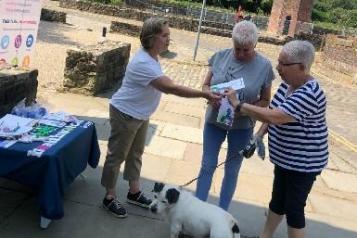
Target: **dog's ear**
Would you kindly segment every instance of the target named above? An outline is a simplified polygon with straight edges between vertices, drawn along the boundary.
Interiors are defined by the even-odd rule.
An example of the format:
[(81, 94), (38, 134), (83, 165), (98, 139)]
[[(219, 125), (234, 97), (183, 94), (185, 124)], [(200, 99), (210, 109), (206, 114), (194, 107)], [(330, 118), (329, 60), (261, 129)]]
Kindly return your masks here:
[(169, 189), (168, 189), (166, 193), (166, 196), (165, 196), (168, 201), (169, 204), (172, 204), (177, 202), (179, 198), (180, 194), (180, 193), (177, 189), (173, 188)]
[(165, 183), (155, 183), (154, 187), (153, 192), (158, 193), (159, 193), (163, 190), (164, 184)]

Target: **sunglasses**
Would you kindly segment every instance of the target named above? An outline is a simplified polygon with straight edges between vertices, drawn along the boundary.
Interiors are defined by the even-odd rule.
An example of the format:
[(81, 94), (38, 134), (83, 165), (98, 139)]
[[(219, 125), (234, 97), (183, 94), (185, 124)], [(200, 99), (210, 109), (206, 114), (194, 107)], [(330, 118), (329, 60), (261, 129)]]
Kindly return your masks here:
[(299, 62), (291, 63), (286, 63), (278, 62), (279, 65), (286, 66), (290, 66), (292, 65), (303, 64)]

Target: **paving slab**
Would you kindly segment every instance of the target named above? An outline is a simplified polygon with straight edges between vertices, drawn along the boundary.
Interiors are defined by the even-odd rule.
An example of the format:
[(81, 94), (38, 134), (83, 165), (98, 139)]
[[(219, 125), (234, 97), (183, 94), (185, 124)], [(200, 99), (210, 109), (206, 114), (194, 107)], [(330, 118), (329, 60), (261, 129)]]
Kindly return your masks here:
[(151, 141), (145, 148), (146, 153), (147, 153), (159, 156), (164, 157), (170, 158), (178, 160), (182, 160), (184, 153), (186, 145), (184, 142), (168, 138), (166, 138), (159, 136), (154, 136)]
[[(197, 178), (200, 167), (200, 165), (199, 164), (188, 161), (178, 161), (174, 160), (171, 164), (164, 182), (177, 185), (182, 185), (186, 183), (195, 178)], [(195, 191), (196, 187), (196, 181), (188, 186), (186, 188), (192, 191)]]
[(343, 191), (352, 193), (356, 193), (356, 197), (357, 195), (357, 176), (354, 174), (345, 173), (337, 171), (325, 170), (321, 175), (322, 178), (328, 187), (335, 190)]
[(177, 140), (185, 142), (200, 144), (204, 143), (203, 142), (202, 134), (202, 130), (200, 129), (172, 124), (169, 124), (165, 126), (160, 134), (160, 136)]
[(200, 118), (204, 117), (203, 108), (202, 106), (196, 107), (189, 107), (185, 104), (180, 104), (176, 102), (168, 102), (165, 106), (164, 110), (168, 112), (170, 112), (183, 115)]
[(142, 166), (141, 176), (147, 179), (149, 179), (157, 182), (164, 181), (167, 176), (168, 173), (172, 162), (171, 158), (156, 156), (148, 153), (144, 153), (143, 158), (143, 168)]
[(164, 111), (158, 111), (154, 113), (151, 118), (154, 120), (167, 122), (173, 124), (174, 124), (191, 127), (194, 128), (200, 128), (201, 122), (201, 118), (187, 115), (184, 115), (176, 113)]
[[(311, 203), (314, 213), (328, 215), (337, 219), (335, 220), (344, 219), (342, 220), (356, 221), (356, 217), (357, 205), (355, 202), (352, 202), (347, 200), (324, 195), (323, 194), (319, 194), (311, 193), (308, 198)], [(357, 222), (356, 224), (356, 229), (357, 227)]]

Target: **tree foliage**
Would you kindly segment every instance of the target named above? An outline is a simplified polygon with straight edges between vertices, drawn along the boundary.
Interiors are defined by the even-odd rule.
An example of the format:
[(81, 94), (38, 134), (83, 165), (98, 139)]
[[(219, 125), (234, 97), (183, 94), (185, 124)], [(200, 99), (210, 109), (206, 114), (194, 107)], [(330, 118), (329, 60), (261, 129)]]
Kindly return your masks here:
[(312, 21), (327, 22), (337, 24), (341, 26), (347, 26), (357, 28), (357, 0), (314, 0), (314, 7), (312, 13)]

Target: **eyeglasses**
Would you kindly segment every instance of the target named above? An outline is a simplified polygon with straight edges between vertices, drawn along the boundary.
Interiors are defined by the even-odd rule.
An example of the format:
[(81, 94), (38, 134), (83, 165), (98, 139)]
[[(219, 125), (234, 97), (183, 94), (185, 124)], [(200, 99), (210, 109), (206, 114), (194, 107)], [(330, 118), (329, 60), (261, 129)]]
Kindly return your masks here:
[(299, 62), (290, 63), (286, 63), (278, 62), (279, 65), (286, 66), (290, 66), (292, 65), (303, 64)]

